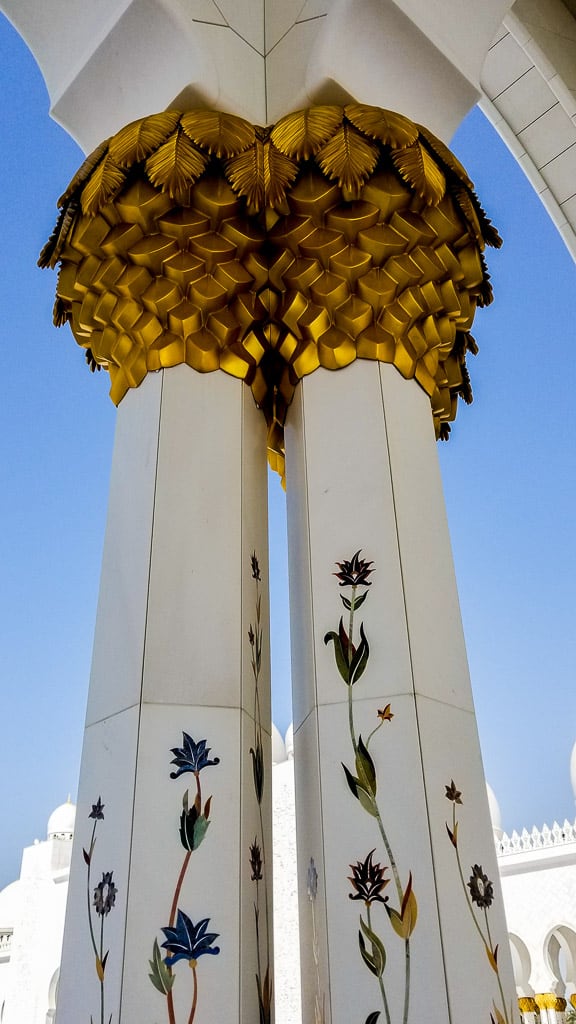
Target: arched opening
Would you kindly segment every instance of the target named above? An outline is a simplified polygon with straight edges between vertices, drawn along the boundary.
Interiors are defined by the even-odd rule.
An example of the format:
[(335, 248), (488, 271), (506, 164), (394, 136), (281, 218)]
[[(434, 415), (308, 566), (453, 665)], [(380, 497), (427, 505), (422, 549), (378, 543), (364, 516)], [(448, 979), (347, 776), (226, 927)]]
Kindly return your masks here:
[(48, 1007), (46, 1015), (46, 1024), (52, 1024), (55, 1018), (57, 1001), (59, 977), (59, 968), (57, 968), (50, 981), (48, 992)]
[(569, 999), (570, 995), (576, 991), (576, 933), (569, 926), (559, 925), (551, 932), (545, 944), (544, 954), (546, 962), (554, 974), (555, 982), (554, 990), (557, 995), (563, 996)]
[(532, 966), (530, 954), (527, 947), (520, 937), (510, 932), (509, 937), (511, 951), (514, 976), (518, 996), (534, 996), (534, 991), (529, 982)]

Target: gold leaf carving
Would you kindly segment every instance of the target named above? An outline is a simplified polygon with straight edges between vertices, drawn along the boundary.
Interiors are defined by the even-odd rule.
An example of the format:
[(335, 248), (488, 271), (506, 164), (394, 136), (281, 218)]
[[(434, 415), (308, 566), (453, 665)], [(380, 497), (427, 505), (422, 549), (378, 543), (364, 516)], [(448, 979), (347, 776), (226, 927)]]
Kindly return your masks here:
[(183, 114), (181, 118), (181, 127), (187, 135), (194, 143), (207, 149), (210, 154), (214, 154), (217, 158), (226, 157), (233, 157), (246, 149), (255, 141), (255, 128), (248, 122), (236, 116), (215, 111), (205, 110), (195, 110)]
[(146, 172), (151, 183), (167, 192), (173, 198), (178, 198), (182, 191), (195, 182), (201, 175), (207, 164), (207, 157), (198, 150), (179, 127), (162, 146), (147, 159), (145, 166)]
[(306, 110), (302, 110), (282, 118), (271, 131), (271, 140), (280, 151), (289, 157), (300, 159), (307, 159), (316, 154), (320, 147), (327, 142), (342, 123), (343, 115), (342, 108), (335, 106), (320, 106)]
[(358, 104), (349, 104), (344, 109), (345, 115), (357, 128), (371, 137), (395, 148), (402, 148), (413, 144), (418, 139), (418, 128), (411, 120), (399, 114), (385, 109)]
[(274, 207), (280, 205), (285, 197), (287, 186), (293, 182), (298, 172), (298, 164), (279, 151), (272, 143), (268, 142), (264, 147), (265, 185), (268, 205)]
[(110, 156), (119, 166), (128, 167), (143, 160), (161, 146), (176, 127), (181, 115), (176, 111), (166, 111), (133, 122), (122, 129), (110, 140), (109, 149)]
[(480, 249), (484, 249), (485, 243), (479, 220), (475, 206), (467, 189), (462, 186), (452, 188), (452, 196), (468, 227), (472, 232)]
[(257, 139), (251, 147), (228, 161), (225, 166), (226, 176), (232, 187), (236, 193), (246, 198), (250, 207), (261, 208), (265, 202), (264, 163), (264, 147), (262, 142)]
[(226, 165), (226, 175), (235, 191), (242, 196), (246, 197), (249, 207), (259, 210), (265, 205), (276, 206), (282, 202), (285, 196), (286, 187), (294, 180), (298, 171), (298, 165), (278, 150), (269, 142), (263, 142), (256, 139), (253, 145), (247, 150), (228, 161)]
[(418, 125), (420, 138), (424, 140), (428, 147), (443, 164), (451, 171), (469, 188), (473, 188), (473, 185), (465, 169), (461, 163), (445, 144), (431, 132), (423, 126)]
[(376, 146), (364, 138), (348, 125), (344, 123), (331, 139), (320, 151), (317, 156), (317, 161), (326, 175), (333, 179), (337, 179), (341, 188), (353, 191), (358, 190), (369, 176), (376, 164), (378, 156), (378, 150)]
[(111, 160), (110, 156), (106, 155), (92, 173), (81, 194), (81, 206), (83, 214), (93, 216), (118, 193), (125, 181), (126, 173)]
[(417, 141), (408, 147), (391, 151), (391, 158), (397, 170), (405, 182), (411, 186), (419, 196), (431, 205), (437, 205), (444, 196), (446, 189), (446, 181), (445, 176), (432, 157), (420, 143)]
[(66, 203), (81, 187), (85, 183), (106, 153), (108, 149), (109, 139), (105, 140), (90, 154), (86, 158), (70, 182), (66, 190), (60, 197), (57, 204), (59, 208), (63, 207)]

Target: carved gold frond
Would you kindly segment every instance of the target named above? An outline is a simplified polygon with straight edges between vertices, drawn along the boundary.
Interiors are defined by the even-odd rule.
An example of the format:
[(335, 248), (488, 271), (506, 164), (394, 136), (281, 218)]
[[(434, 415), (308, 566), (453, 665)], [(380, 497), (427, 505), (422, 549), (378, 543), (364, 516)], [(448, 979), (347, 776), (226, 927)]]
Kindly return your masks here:
[(360, 104), (349, 104), (344, 109), (345, 115), (352, 124), (370, 137), (394, 148), (402, 148), (413, 144), (418, 139), (418, 127), (406, 117), (385, 109), (372, 107)]
[(418, 141), (403, 149), (392, 150), (391, 158), (398, 172), (406, 183), (423, 199), (431, 205), (437, 205), (444, 196), (446, 189), (446, 179), (444, 174), (420, 142)]
[(473, 188), (473, 185), (465, 169), (461, 163), (457, 158), (443, 142), (427, 129), (424, 126), (418, 125), (419, 134), (436, 157), (443, 163), (444, 167), (452, 172), (465, 184), (467, 188)]
[(254, 142), (255, 136), (254, 127), (246, 121), (234, 115), (208, 110), (194, 110), (182, 115), (180, 121), (183, 130), (193, 142), (205, 149), (219, 159), (223, 157), (232, 157), (246, 149)]
[(333, 135), (342, 123), (343, 112), (341, 107), (334, 106), (321, 106), (296, 112), (285, 117), (274, 127), (271, 133), (271, 140), (280, 151), (290, 157), (300, 160), (306, 160), (315, 155), (318, 151)]
[(102, 142), (92, 153), (88, 155), (76, 173), (71, 180), (67, 188), (58, 200), (58, 207), (62, 208), (84, 184), (88, 179), (108, 150), (109, 140), (107, 139)]
[(330, 178), (337, 181), (340, 187), (353, 192), (358, 191), (374, 169), (378, 158), (378, 150), (376, 146), (361, 135), (352, 127), (344, 123), (332, 137), (328, 143), (324, 145), (317, 155), (317, 162), (325, 174)]
[(467, 189), (463, 186), (455, 186), (452, 191), (453, 197), (459, 208), (480, 249), (483, 250), (485, 246), (485, 241), (478, 216), (476, 207), (472, 200), (471, 196)]
[(194, 146), (187, 135), (179, 128), (147, 159), (145, 164), (146, 172), (151, 183), (167, 192), (173, 198), (179, 197), (184, 191), (200, 177), (206, 166), (208, 159), (199, 149)]
[(121, 189), (126, 179), (126, 171), (116, 165), (108, 153), (103, 158), (93, 171), (82, 191), (81, 202), (82, 211), (85, 215), (92, 216), (96, 214), (100, 208), (113, 199)]
[(180, 116), (177, 111), (166, 111), (133, 122), (122, 129), (110, 140), (109, 151), (111, 158), (121, 167), (129, 167), (133, 164), (144, 160), (164, 143), (177, 126)]
[(68, 201), (64, 209), (61, 211), (54, 229), (48, 241), (41, 251), (38, 262), (38, 266), (42, 268), (49, 267), (53, 269), (57, 264), (75, 219), (78, 212), (78, 203), (75, 201)]
[(225, 168), (227, 177), (234, 190), (247, 200), (248, 206), (256, 210), (266, 206), (279, 206), (284, 200), (287, 186), (293, 182), (298, 172), (298, 164), (286, 156), (268, 141), (263, 142), (257, 138), (248, 149), (227, 161)]

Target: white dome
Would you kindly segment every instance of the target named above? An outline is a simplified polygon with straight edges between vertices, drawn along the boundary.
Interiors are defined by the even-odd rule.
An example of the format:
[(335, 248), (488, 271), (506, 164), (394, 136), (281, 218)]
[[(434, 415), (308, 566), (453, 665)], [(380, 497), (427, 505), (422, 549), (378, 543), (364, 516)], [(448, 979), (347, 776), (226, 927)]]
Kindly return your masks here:
[(74, 830), (76, 811), (76, 805), (69, 800), (67, 802), (59, 806), (53, 811), (48, 820), (47, 829), (47, 838), (60, 837), (72, 838)]
[(489, 806), (490, 816), (493, 830), (499, 837), (503, 834), (501, 812), (497, 799), (494, 792), (488, 783), (486, 781), (486, 788)]
[(286, 751), (284, 741), (277, 727), (272, 722), (272, 760), (273, 764), (278, 764), (284, 762), (286, 759)]
[(287, 758), (289, 759), (294, 757), (294, 748), (293, 727), (293, 723), (291, 723), (288, 728), (284, 740)]
[(570, 774), (572, 789), (575, 801), (576, 801), (576, 743), (575, 743), (572, 750), (570, 764)]

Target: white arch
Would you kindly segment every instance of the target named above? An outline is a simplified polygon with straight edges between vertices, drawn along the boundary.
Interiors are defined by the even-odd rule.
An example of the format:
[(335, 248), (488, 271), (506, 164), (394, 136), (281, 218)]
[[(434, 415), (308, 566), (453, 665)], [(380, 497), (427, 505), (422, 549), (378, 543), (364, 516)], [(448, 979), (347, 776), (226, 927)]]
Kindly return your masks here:
[(534, 991), (530, 983), (530, 976), (532, 969), (532, 964), (529, 949), (519, 936), (513, 933), (509, 933), (509, 939), (512, 955), (512, 960), (517, 993), (520, 996), (534, 996)]

